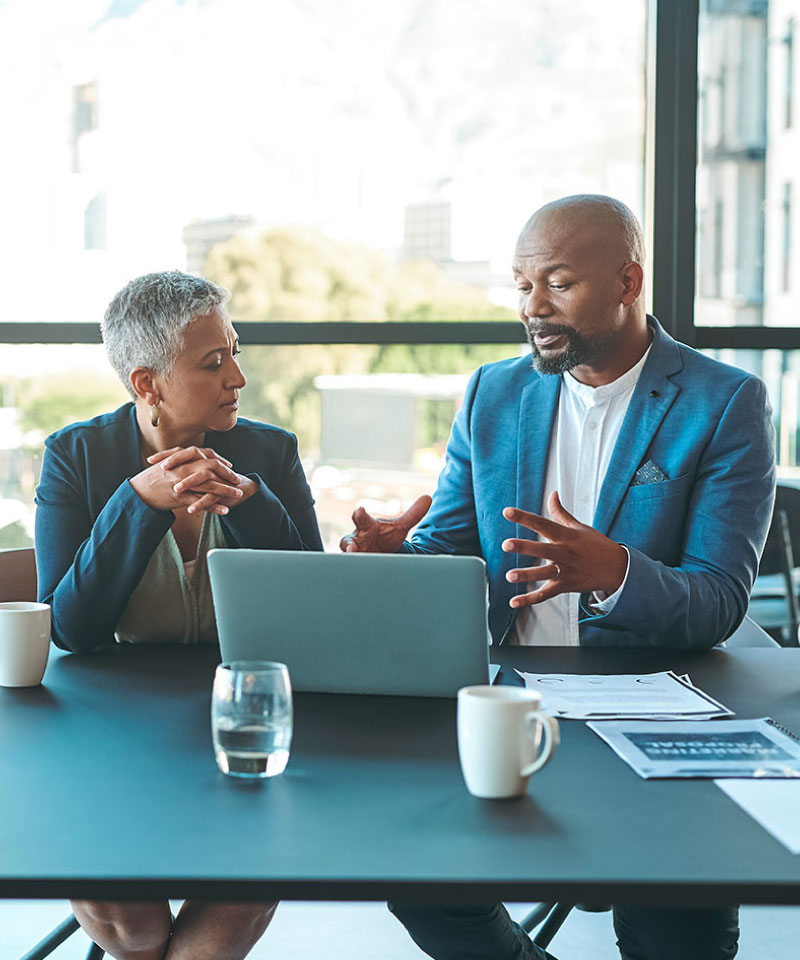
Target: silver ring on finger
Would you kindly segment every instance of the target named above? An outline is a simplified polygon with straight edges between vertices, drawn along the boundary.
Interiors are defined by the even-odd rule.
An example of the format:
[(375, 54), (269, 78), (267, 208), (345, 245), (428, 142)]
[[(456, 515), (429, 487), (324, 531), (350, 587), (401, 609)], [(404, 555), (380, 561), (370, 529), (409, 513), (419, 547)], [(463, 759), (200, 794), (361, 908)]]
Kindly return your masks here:
[(562, 572), (560, 565), (554, 561), (551, 561), (551, 566), (555, 569), (551, 579), (560, 579)]

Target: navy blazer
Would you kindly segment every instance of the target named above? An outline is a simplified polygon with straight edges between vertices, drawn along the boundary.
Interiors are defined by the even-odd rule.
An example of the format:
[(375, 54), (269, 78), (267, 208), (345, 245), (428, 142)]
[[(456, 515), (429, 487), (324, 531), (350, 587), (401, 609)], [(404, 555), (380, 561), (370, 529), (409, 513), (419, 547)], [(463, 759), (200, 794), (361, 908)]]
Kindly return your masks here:
[[(61, 648), (85, 652), (100, 644), (113, 641), (116, 626), (157, 545), (175, 520), (172, 510), (155, 510), (142, 500), (127, 481), (143, 469), (134, 404), (128, 403), (111, 413), (66, 427), (47, 438), (37, 498), (35, 533), (39, 600), (52, 605), (52, 637)], [(273, 549), (322, 549), (312, 498), (298, 455), (296, 437), (280, 428), (240, 418), (230, 431), (206, 434), (206, 444), (232, 463), (235, 470), (259, 483), (257, 492), (220, 519), (228, 546)]]
[[(743, 619), (772, 513), (775, 484), (774, 430), (764, 382), (742, 370), (717, 362), (675, 341), (650, 316), (653, 344), (630, 401), (600, 493), (592, 527), (629, 548), (630, 564), (626, 584), (613, 610), (605, 616), (584, 615), (579, 629), (581, 645), (710, 647), (728, 637)], [(550, 443), (562, 377), (537, 374), (528, 356), (486, 365), (473, 375), (454, 423), (432, 508), (404, 549), (408, 552), (467, 554), (483, 557), (487, 564), (490, 600), (489, 622), (494, 642), (501, 642), (513, 625), (510, 597), (531, 588), (507, 582), (506, 573), (512, 568), (530, 565), (531, 558), (502, 552), (501, 545), (505, 538), (532, 538), (535, 534), (504, 519), (502, 509), (510, 505), (541, 514)]]

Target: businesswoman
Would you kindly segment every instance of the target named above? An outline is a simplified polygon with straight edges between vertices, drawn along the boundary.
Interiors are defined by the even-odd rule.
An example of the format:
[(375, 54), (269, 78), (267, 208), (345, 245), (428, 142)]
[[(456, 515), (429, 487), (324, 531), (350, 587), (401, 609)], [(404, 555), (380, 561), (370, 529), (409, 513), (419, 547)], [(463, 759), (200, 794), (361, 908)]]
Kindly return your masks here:
[[(92, 420), (68, 426), (47, 439), (37, 496), (36, 547), (40, 600), (51, 604), (53, 638), (61, 648), (84, 653), (105, 642), (209, 644), (217, 641), (205, 555), (214, 546), (322, 550), (311, 494), (298, 457), (295, 436), (275, 427), (238, 418), (238, 396), (246, 381), (237, 361), (238, 340), (224, 307), (230, 293), (209, 281), (175, 271), (150, 274), (132, 281), (112, 299), (101, 328), (110, 362), (132, 396), (132, 402)], [(189, 900), (173, 921), (168, 903), (73, 902), (74, 912), (87, 934), (117, 960), (238, 960), (245, 957), (269, 924), (277, 904), (223, 904)]]

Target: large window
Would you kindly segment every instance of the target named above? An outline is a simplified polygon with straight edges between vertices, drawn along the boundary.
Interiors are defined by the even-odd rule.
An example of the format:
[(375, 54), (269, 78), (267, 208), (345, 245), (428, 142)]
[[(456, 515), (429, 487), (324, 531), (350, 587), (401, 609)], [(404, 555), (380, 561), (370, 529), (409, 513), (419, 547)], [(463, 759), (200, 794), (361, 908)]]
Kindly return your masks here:
[(800, 258), (795, 240), (798, 214), (796, 200), (800, 170), (800, 133), (793, 106), (798, 92), (795, 65), (795, 23), (800, 13), (800, 0), (700, 0), (698, 28), (697, 214), (695, 308), (691, 343), (716, 347), (713, 354), (763, 376), (770, 390), (778, 434), (778, 465), (785, 471), (792, 470), (798, 462), (797, 437), (797, 352), (764, 349), (771, 346), (787, 348), (800, 346)]
[(434, 485), (449, 425), (470, 371), (482, 362), (517, 353), (520, 339), (509, 267), (514, 240), (527, 215), (543, 202), (571, 192), (602, 192), (618, 196), (644, 217), (645, 167), (645, 0), (577, 1), (499, 0), (462, 5), (447, 2), (290, 0), (279, 5), (224, 1), (149, 0), (32, 4), (25, 0), (0, 3), (0, 84), (15, 95), (0, 100), (0, 122), (15, 146), (2, 157), (0, 254), (9, 282), (0, 301), (0, 344), (0, 383), (0, 543), (24, 542), (31, 532), (32, 500), (43, 438), (49, 430), (125, 402), (99, 348), (63, 341), (92, 341), (107, 301), (130, 277), (172, 267), (203, 273), (233, 289), (231, 311), (245, 342), (243, 412), (297, 432), (329, 545), (342, 535), (357, 502), (388, 513)]
[[(507, 303), (510, 250), (523, 220), (540, 203), (568, 192), (599, 191), (617, 195), (642, 213), (644, 157), (644, 0), (552, 2), (548, 0), (496, 0), (463, 6), (449, 2), (288, 0), (278, 5), (220, 0), (141, 0), (68, 3), (7, 0), (0, 7), (0, 80), (7, 95), (0, 102), (0, 122), (7, 136), (0, 195), (4, 226), (0, 240), (5, 271), (16, 279), (0, 303), (0, 321), (97, 320), (114, 291), (134, 275), (167, 267), (201, 268), (213, 245), (279, 228), (364, 246), (394, 261), (431, 261), (450, 281), (467, 283)], [(265, 293), (254, 305), (257, 319), (311, 319)], [(365, 299), (352, 319), (386, 320), (380, 305)]]
[(767, 125), (767, 3), (702, 0), (700, 22), (698, 70), (698, 235), (696, 324), (756, 326), (764, 324), (765, 288), (764, 250), (767, 213), (765, 206)]
[(800, 131), (796, 128), (793, 107), (796, 81), (794, 66), (794, 18), (800, 11), (798, 0), (702, 0), (699, 27), (698, 242), (696, 324), (711, 326), (765, 326), (796, 327), (800, 322), (800, 261), (792, 243), (796, 212), (791, 201), (800, 175)]

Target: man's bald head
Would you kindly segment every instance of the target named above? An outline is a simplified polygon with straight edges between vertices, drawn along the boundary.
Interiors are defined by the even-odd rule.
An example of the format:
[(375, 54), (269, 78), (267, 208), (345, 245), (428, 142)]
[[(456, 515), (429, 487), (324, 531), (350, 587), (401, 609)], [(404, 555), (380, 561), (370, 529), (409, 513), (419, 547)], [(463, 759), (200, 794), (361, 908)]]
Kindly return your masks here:
[(644, 250), (641, 229), (631, 211), (618, 200), (598, 195), (576, 195), (551, 202), (534, 213), (519, 236), (514, 257), (513, 270), (520, 297), (520, 316), (531, 343), (534, 368), (542, 374), (570, 372), (592, 386), (610, 382), (637, 362), (650, 342), (642, 290)]
[(520, 234), (520, 242), (531, 233), (540, 229), (557, 230), (563, 235), (572, 234), (585, 236), (588, 243), (598, 244), (616, 258), (622, 257), (621, 262), (632, 261), (643, 265), (645, 258), (644, 240), (641, 228), (636, 217), (624, 203), (608, 196), (593, 194), (578, 194), (555, 200), (541, 207), (528, 220)]

